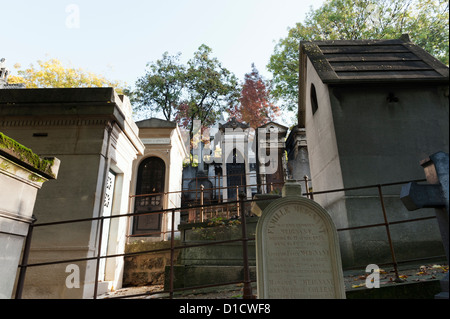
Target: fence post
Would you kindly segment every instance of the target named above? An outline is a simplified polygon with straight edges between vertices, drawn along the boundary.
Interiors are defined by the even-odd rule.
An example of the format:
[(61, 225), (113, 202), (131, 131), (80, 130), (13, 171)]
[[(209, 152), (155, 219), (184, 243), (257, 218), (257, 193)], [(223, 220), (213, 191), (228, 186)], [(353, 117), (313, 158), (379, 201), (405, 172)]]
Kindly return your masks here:
[(306, 174), (304, 177), (305, 187), (305, 189), (307, 197), (308, 198), (310, 199), (311, 198), (309, 192), (308, 177)]
[(20, 267), (20, 269), (17, 286), (16, 288), (15, 299), (21, 299), (25, 280), (29, 255), (31, 244), (32, 235), (36, 219), (33, 214), (31, 223), (29, 225), (28, 233), (25, 242), (24, 250)]
[(242, 240), (243, 252), (244, 274), (244, 282), (243, 295), (243, 299), (256, 299), (252, 292), (251, 282), (250, 277), (250, 273), (248, 261), (248, 241), (246, 227), (246, 219), (244, 205), (244, 199), (247, 195), (244, 193), (239, 193), (239, 201), (241, 208)]
[(94, 292), (93, 299), (97, 299), (98, 286), (99, 274), (100, 259), (101, 253), (102, 240), (103, 232), (104, 218), (102, 215), (100, 218), (99, 241), (98, 248), (98, 250), (96, 260), (96, 269), (94, 287)]
[(237, 204), (237, 216), (240, 216), (240, 201), (239, 203), (240, 197), (239, 190), (239, 186), (236, 186), (236, 200), (238, 201)]
[(221, 194), (222, 190), (221, 186), (220, 181), (222, 177), (223, 176), (219, 175), (218, 182), (218, 203), (221, 203), (222, 202), (222, 198)]
[(204, 206), (203, 208), (204, 202), (204, 185), (201, 185), (200, 188), (201, 192), (200, 193), (200, 203), (201, 209), (200, 207), (201, 217), (201, 222), (205, 221), (204, 220)]
[(170, 288), (169, 295), (170, 299), (173, 299), (174, 281), (174, 235), (175, 233), (174, 229), (175, 223), (175, 209), (172, 209), (171, 228), (171, 239), (170, 266)]
[(398, 267), (391, 237), (388, 219), (387, 218), (386, 211), (384, 203), (381, 185), (377, 185), (381, 205), (383, 213), (384, 220), (389, 244), (390, 248), (391, 255), (393, 263), (395, 274), (396, 277), (395, 282), (402, 282), (402, 281), (399, 277), (398, 271)]

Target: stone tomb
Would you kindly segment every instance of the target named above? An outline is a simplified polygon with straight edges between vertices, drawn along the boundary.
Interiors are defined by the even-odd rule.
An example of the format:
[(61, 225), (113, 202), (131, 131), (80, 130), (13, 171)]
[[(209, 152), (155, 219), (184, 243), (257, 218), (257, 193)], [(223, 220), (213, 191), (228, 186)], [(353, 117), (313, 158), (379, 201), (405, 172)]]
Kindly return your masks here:
[(328, 213), (315, 202), (300, 196), (300, 185), (287, 183), (283, 190), (283, 197), (274, 201), (264, 209), (258, 222), (256, 234), (258, 299), (345, 299), (345, 291), (338, 238), (335, 227)]

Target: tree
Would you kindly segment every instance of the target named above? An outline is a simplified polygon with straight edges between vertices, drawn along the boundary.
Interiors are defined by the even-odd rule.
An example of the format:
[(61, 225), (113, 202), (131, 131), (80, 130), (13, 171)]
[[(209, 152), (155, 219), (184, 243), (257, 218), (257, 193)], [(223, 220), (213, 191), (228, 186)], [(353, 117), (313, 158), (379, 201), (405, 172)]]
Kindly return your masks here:
[(279, 108), (270, 102), (270, 94), (266, 83), (259, 73), (254, 64), (252, 64), (252, 72), (245, 74), (245, 81), (242, 87), (240, 99), (240, 104), (238, 104), (229, 110), (230, 115), (234, 117), (239, 121), (247, 123), (251, 127), (255, 129), (270, 121), (274, 121), (279, 114)]
[(140, 111), (144, 111), (149, 110), (158, 112), (162, 112), (166, 120), (171, 121), (178, 109), (182, 101), (181, 100), (186, 78), (186, 68), (179, 63), (180, 54), (171, 57), (166, 51), (161, 60), (157, 60), (156, 62), (147, 64), (148, 70), (146, 74), (137, 80), (136, 84), (136, 88), (132, 95), (133, 102), (136, 102), (135, 110)]
[(299, 41), (350, 39), (390, 39), (398, 38), (406, 32), (410, 35), (411, 40), (448, 65), (449, 59), (449, 21), (449, 1), (435, 0), (362, 0), (355, 1), (345, 0), (327, 0), (319, 9), (310, 11), (307, 15), (304, 23), (297, 23), (295, 27), (289, 29), (287, 37), (278, 41), (267, 67), (273, 74), (273, 88), (272, 93), (274, 97), (283, 101), (283, 108), (293, 111), (297, 105), (298, 97)]
[(189, 130), (191, 138), (192, 137), (193, 123), (194, 120), (200, 120), (203, 127), (207, 127), (215, 123), (218, 119), (220, 114), (236, 102), (239, 96), (239, 84), (236, 77), (230, 71), (223, 67), (217, 59), (210, 56), (212, 52), (211, 48), (203, 44), (199, 48), (194, 54), (194, 57), (188, 61), (188, 66), (186, 74), (186, 90), (187, 98), (184, 103), (180, 103), (176, 119), (181, 126)]
[[(18, 70), (18, 76), (8, 76), (8, 83), (23, 83), (28, 88), (63, 88), (86, 87), (114, 87), (118, 93), (123, 93), (124, 88), (124, 84), (118, 81), (110, 81), (102, 76), (86, 71), (80, 68), (77, 69), (63, 66), (60, 60), (56, 59), (50, 59), (46, 61), (37, 60), (38, 68), (36, 68), (32, 65), (28, 68), (24, 70)], [(15, 68), (20, 69), (20, 66), (16, 65)]]

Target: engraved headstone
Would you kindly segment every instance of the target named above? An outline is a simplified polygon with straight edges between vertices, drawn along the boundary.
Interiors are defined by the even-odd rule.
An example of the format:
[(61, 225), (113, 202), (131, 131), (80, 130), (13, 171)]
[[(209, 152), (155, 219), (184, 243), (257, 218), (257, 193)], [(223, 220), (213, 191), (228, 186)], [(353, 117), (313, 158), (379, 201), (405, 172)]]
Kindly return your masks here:
[(256, 234), (258, 299), (345, 299), (345, 290), (337, 232), (328, 212), (315, 202), (301, 196), (300, 185), (296, 184), (286, 183), (283, 192), (283, 197), (274, 201), (264, 209), (258, 222)]

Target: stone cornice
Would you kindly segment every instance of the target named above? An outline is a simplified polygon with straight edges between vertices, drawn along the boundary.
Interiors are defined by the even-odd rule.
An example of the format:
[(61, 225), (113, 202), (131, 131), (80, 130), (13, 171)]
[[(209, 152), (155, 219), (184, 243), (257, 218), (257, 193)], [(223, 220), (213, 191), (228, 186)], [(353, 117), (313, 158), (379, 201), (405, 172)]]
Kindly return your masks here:
[(6, 119), (0, 119), (0, 127), (10, 127), (33, 126), (64, 126), (99, 125), (107, 125), (110, 120), (103, 118), (43, 118), (39, 118), (9, 117)]

